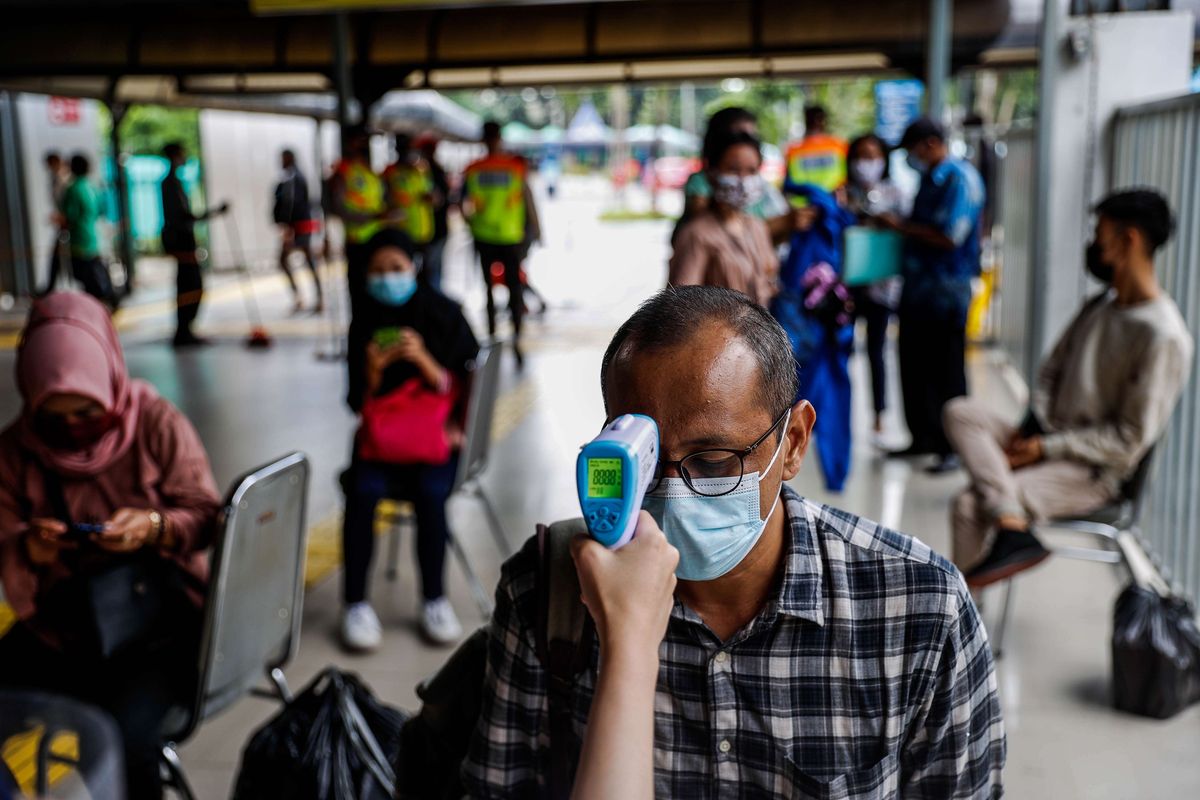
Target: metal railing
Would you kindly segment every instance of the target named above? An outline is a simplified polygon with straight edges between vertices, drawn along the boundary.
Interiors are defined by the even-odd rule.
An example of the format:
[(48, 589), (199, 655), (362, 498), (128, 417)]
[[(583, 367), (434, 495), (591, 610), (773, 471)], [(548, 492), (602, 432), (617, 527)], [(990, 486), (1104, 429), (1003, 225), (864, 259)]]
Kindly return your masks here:
[[(1114, 119), (1111, 161), (1111, 189), (1147, 186), (1157, 189), (1167, 197), (1179, 223), (1174, 237), (1160, 253), (1156, 263), (1163, 288), (1175, 300), (1195, 339), (1200, 341), (1200, 95), (1191, 95), (1120, 110)], [(1149, 483), (1138, 537), (1166, 579), (1193, 602), (1200, 606), (1200, 400), (1197, 390), (1200, 361), (1192, 365), (1192, 377), (1158, 447)]]

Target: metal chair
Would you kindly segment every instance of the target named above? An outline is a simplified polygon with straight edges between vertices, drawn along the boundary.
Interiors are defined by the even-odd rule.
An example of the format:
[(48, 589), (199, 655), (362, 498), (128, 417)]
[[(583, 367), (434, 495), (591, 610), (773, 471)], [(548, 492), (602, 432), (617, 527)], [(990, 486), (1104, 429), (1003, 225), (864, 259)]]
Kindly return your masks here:
[[(1054, 519), (1038, 525), (1039, 533), (1056, 531), (1087, 536), (1095, 540), (1095, 546), (1058, 545), (1048, 547), (1055, 556), (1116, 565), (1124, 562), (1124, 554), (1119, 543), (1120, 534), (1135, 529), (1140, 518), (1144, 490), (1150, 473), (1154, 450), (1152, 447), (1142, 459), (1132, 475), (1122, 484), (1118, 496), (1114, 502), (1091, 513), (1075, 517)], [(1016, 575), (1004, 581), (1004, 596), (999, 624), (992, 642), (993, 656), (998, 659), (1002, 656), (1004, 640), (1011, 618)]]
[[(491, 533), (502, 556), (509, 555), (510, 545), (502, 524), (489, 497), (479, 481), (488, 464), (495, 407), (499, 392), (500, 365), (504, 342), (497, 341), (481, 348), (473, 370), (467, 407), (464, 439), (459, 458), (458, 471), (450, 496), (458, 494), (475, 498), (482, 505)], [(448, 543), (452, 553), (464, 571), (471, 591), (485, 619), (490, 618), (492, 607), (491, 597), (484, 588), (461, 545), (454, 536), (450, 536)], [(389, 581), (397, 579), (400, 552), (401, 527), (416, 524), (410, 512), (395, 520), (389, 535), (389, 549), (386, 574)]]
[[(298, 648), (301, 620), (309, 463), (302, 453), (293, 453), (244, 475), (230, 491), (221, 518), (214, 550), (202, 632), (196, 697), (188, 708), (180, 708), (166, 726), (162, 756), (167, 785), (187, 800), (195, 800), (177, 751), (203, 723), (249, 693), (289, 702), (293, 699), (282, 670)], [(271, 690), (257, 688), (265, 674)]]

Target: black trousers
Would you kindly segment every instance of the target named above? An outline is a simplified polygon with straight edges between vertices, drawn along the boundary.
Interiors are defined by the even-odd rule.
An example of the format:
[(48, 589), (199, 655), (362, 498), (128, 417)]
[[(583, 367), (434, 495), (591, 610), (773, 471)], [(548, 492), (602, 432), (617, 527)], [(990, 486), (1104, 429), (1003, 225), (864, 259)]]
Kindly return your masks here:
[(947, 456), (952, 450), (942, 426), (942, 410), (949, 400), (967, 394), (965, 367), (966, 326), (957, 322), (934, 319), (917, 311), (905, 311), (900, 315), (899, 352), (901, 379), (906, 421), (913, 439), (913, 448)]
[(456, 454), (444, 465), (391, 465), (355, 461), (341, 478), (346, 500), (343, 528), (344, 581), (343, 598), (347, 605), (367, 599), (370, 570), (375, 546), (374, 522), (377, 505), (383, 498), (413, 502), (417, 530), (415, 546), (424, 600), (436, 600), (444, 595), (444, 561), (449, 534), (445, 508), (457, 473), (458, 459)]
[(114, 293), (110, 275), (107, 268), (102, 259), (98, 257), (88, 258), (80, 258), (72, 256), (71, 263), (73, 276), (80, 284), (86, 292), (102, 302), (113, 306)]
[(158, 768), (163, 738), (162, 723), (173, 706), (190, 703), (195, 687), (198, 643), (200, 634), (199, 614), (194, 619), (182, 621), (171, 640), (132, 649), (109, 661), (65, 654), (47, 645), (24, 624), (18, 622), (0, 641), (0, 685), (11, 688), (35, 689), (69, 696), (98, 707), (112, 716), (121, 732), (126, 768), (127, 797), (131, 800), (161, 800), (163, 793)]
[(888, 327), (893, 311), (886, 306), (871, 299), (868, 287), (860, 287), (853, 292), (857, 317), (866, 321), (867, 351), (869, 361), (873, 396), (873, 408), (876, 415), (881, 414), (886, 408), (886, 362), (885, 357)]
[(176, 338), (192, 335), (191, 327), (198, 314), (203, 295), (203, 279), (195, 251), (174, 253), (177, 263), (176, 287), (177, 291), (177, 323)]
[(509, 293), (509, 306), (514, 332), (514, 341), (519, 339), (524, 311), (523, 290), (520, 279), (520, 269), (524, 253), (523, 245), (495, 245), (477, 242), (476, 247), (479, 253), (481, 267), (486, 289), (489, 334), (494, 338), (496, 326), (495, 320), (496, 312), (494, 299), (492, 295), (491, 266), (495, 263), (502, 264), (504, 272), (504, 281)]
[(45, 288), (40, 294), (49, 294), (55, 290), (59, 277), (64, 259), (63, 255), (62, 238), (62, 232), (56, 230), (52, 243), (48, 265), (48, 275)]

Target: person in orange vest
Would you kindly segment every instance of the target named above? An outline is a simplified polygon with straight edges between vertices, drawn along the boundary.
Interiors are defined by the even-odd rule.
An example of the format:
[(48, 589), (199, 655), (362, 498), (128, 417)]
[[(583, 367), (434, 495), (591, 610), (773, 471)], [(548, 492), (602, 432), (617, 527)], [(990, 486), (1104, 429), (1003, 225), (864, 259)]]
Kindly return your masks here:
[(366, 274), (370, 251), (368, 245), (372, 237), (385, 226), (387, 211), (384, 182), (372, 169), (370, 163), (370, 136), (365, 126), (360, 124), (346, 128), (343, 133), (343, 158), (335, 165), (329, 188), (331, 213), (341, 219), (344, 229), (348, 284), (352, 318), (361, 304), (366, 292)]
[(524, 307), (520, 267), (530, 245), (541, 238), (539, 222), (528, 180), (528, 166), (525, 158), (503, 152), (500, 127), (495, 121), (490, 121), (484, 124), (482, 139), (488, 155), (468, 166), (464, 173), (464, 195), (463, 210), (479, 253), (487, 295), (489, 334), (495, 337), (495, 306), (491, 290), (491, 266), (497, 263), (503, 266), (504, 280), (509, 292), (509, 305), (513, 327), (513, 349), (519, 367), (524, 365), (519, 342)]
[(827, 133), (827, 112), (822, 106), (813, 105), (805, 108), (805, 135), (803, 139), (789, 146), (786, 155), (786, 174), (784, 190), (795, 206), (804, 205), (801, 198), (792, 193), (798, 187), (805, 184), (813, 185), (833, 194), (847, 182), (846, 159), (849, 145), (845, 140)]

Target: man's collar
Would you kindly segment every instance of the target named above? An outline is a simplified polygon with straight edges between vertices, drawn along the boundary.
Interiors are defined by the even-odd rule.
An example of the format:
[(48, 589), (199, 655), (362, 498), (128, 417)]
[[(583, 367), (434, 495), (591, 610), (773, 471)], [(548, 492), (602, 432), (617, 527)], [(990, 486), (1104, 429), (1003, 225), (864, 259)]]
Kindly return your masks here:
[(793, 488), (784, 485), (782, 499), (786, 517), (785, 523), (789, 538), (785, 555), (784, 573), (776, 603), (780, 614), (809, 620), (819, 625), (824, 625), (824, 614), (822, 593), (823, 571), (823, 556), (817, 536), (817, 523), (810, 506)]

